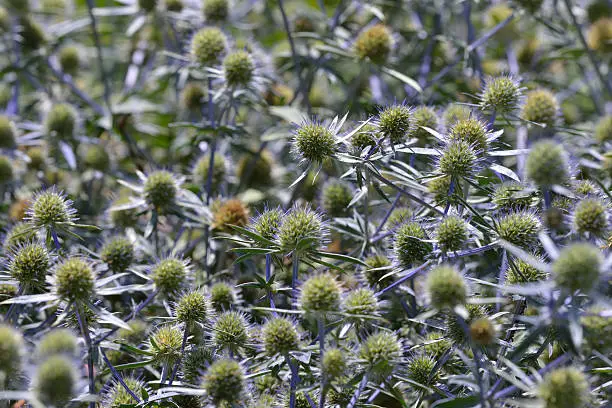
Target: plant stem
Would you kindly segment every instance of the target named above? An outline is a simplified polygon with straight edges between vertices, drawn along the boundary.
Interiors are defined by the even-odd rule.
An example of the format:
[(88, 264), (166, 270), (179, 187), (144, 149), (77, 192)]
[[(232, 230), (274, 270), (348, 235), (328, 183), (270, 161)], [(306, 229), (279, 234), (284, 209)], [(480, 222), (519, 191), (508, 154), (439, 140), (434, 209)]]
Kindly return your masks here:
[(298, 380), (299, 380), (297, 367), (293, 364), (289, 355), (285, 355), (285, 359), (291, 371), (290, 388), (290, 400), (289, 402), (290, 408), (295, 408), (296, 402), (296, 391)]
[(131, 396), (137, 403), (140, 403), (140, 399), (128, 386), (123, 379), (119, 371), (118, 372), (108, 359), (103, 350), (101, 350), (101, 355), (105, 363), (109, 368), (114, 377), (119, 383)]
[(102, 80), (104, 88), (104, 99), (110, 114), (112, 115), (112, 109), (110, 99), (111, 94), (106, 72), (104, 66), (104, 61), (101, 44), (97, 28), (96, 20), (93, 12), (94, 6), (93, 0), (87, 0), (88, 11), (91, 22), (93, 36), (95, 45), (97, 52), (97, 56)]
[(368, 380), (368, 375), (369, 374), (365, 373), (360, 383), (353, 396), (352, 396), (347, 408), (354, 408), (357, 403), (360, 396), (367, 384)]
[(298, 279), (299, 263), (299, 256), (296, 251), (293, 253), (292, 278), (292, 295), (294, 299), (297, 299), (297, 283)]
[[(325, 337), (325, 327), (324, 316), (322, 315), (317, 318), (319, 345), (320, 359), (321, 365), (324, 357)], [(320, 380), (320, 389), (319, 408), (325, 408), (326, 387), (325, 374), (322, 370)]]
[[(283, 0), (278, 0), (279, 8), (282, 16), (284, 28), (286, 32), (291, 51), (292, 57), (293, 58), (296, 71), (298, 70), (299, 65), (296, 51), (295, 46), (289, 25), (288, 19), (285, 11), (284, 6)], [(298, 77), (301, 75), (297, 75)]]
[[(91, 339), (89, 334), (89, 330), (87, 325), (87, 321), (81, 316), (79, 309), (80, 305), (77, 303), (75, 303), (75, 313), (83, 336), (87, 347), (88, 361), (88, 372), (89, 392), (92, 396), (96, 394), (95, 388), (94, 367), (93, 348)], [(90, 402), (89, 408), (95, 408), (95, 402)]]
[(185, 349), (188, 337), (189, 332), (187, 323), (185, 323), (184, 333), (183, 336), (180, 356), (176, 362), (170, 377), (168, 385), (172, 385), (172, 383), (178, 371)]
[[(271, 275), (272, 255), (270, 254), (266, 254), (265, 276), (266, 280), (266, 282), (269, 282)], [(268, 295), (270, 303), (270, 307), (275, 310), (275, 305), (273, 296), (272, 292), (269, 288), (268, 291)], [(276, 312), (274, 312), (275, 317), (276, 316)]]

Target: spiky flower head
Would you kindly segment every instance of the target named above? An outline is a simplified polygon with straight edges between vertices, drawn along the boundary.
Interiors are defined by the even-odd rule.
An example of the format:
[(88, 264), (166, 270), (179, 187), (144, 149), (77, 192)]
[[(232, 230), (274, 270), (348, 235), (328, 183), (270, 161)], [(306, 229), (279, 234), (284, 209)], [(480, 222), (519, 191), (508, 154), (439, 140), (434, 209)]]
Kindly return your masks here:
[(266, 323), (263, 328), (262, 335), (265, 351), (268, 355), (272, 356), (278, 354), (285, 355), (291, 351), (298, 350), (299, 344), (299, 336), (295, 327), (295, 323), (288, 319), (281, 317), (275, 317)]
[(95, 289), (95, 278), (90, 263), (83, 258), (76, 257), (72, 257), (67, 259), (55, 267), (55, 281), (57, 294), (60, 298), (71, 301), (80, 302), (86, 302), (93, 296)]
[(164, 170), (157, 170), (148, 175), (144, 183), (144, 194), (146, 201), (156, 209), (156, 211), (163, 212), (170, 208), (174, 204), (178, 191), (178, 186), (175, 177), (171, 172)]
[(150, 12), (154, 11), (157, 5), (158, 1), (159, 0), (138, 0), (138, 4), (140, 8), (141, 9), (146, 12)]
[(72, 357), (76, 355), (78, 351), (78, 345), (76, 336), (68, 329), (55, 329), (44, 335), (37, 344), (36, 351), (37, 355), (42, 358), (46, 358), (51, 356), (60, 354)]
[(191, 43), (191, 53), (195, 61), (203, 65), (213, 65), (219, 62), (222, 55), (226, 52), (227, 46), (227, 39), (224, 33), (219, 29), (215, 27), (208, 27), (200, 30), (194, 36)]
[(452, 251), (456, 251), (462, 247), (463, 247), (468, 237), (468, 231), (466, 222), (461, 218), (457, 216), (446, 216), (436, 228), (435, 235), (441, 250), (445, 252)]
[(359, 358), (365, 361), (367, 367), (374, 378), (386, 378), (393, 371), (394, 367), (401, 357), (401, 353), (402, 349), (401, 344), (394, 332), (382, 331), (369, 335), (361, 345), (359, 352)]
[(496, 208), (505, 211), (517, 211), (529, 209), (533, 200), (533, 192), (521, 183), (511, 181), (509, 182), (505, 182), (496, 187), (492, 196), (492, 201)]
[(9, 259), (8, 270), (12, 278), (19, 282), (24, 287), (33, 288), (40, 288), (44, 285), (45, 279), (51, 263), (51, 259), (46, 247), (36, 242), (32, 242), (15, 248)]
[(539, 187), (548, 187), (557, 184), (561, 185), (569, 178), (568, 161), (567, 154), (562, 145), (550, 140), (543, 140), (533, 145), (526, 162), (526, 169), (527, 177), (532, 180)]
[(182, 11), (184, 7), (183, 0), (165, 0), (165, 6), (167, 11), (175, 12), (179, 13)]
[(552, 274), (557, 285), (562, 288), (572, 292), (579, 290), (583, 292), (588, 293), (597, 283), (600, 273), (601, 266), (603, 262), (601, 254), (598, 248), (590, 244), (584, 243), (575, 243), (567, 246), (560, 251), (559, 255), (552, 265)]
[(219, 231), (224, 232), (229, 232), (233, 231), (231, 227), (232, 225), (243, 227), (247, 225), (249, 220), (249, 211), (243, 202), (238, 199), (229, 199), (216, 208), (214, 210), (213, 215), (214, 219), (213, 223), (213, 227)]
[(597, 306), (588, 309), (585, 315), (581, 319), (580, 321), (584, 329), (584, 339), (588, 350), (589, 349), (604, 352), (612, 347), (612, 317), (604, 314), (604, 310)]
[(314, 211), (309, 207), (300, 207), (294, 206), (283, 218), (278, 230), (277, 239), (283, 252), (288, 253), (306, 253), (318, 250), (325, 242), (328, 232), (323, 220), (320, 214)]
[(213, 308), (217, 311), (225, 311), (230, 309), (233, 304), (237, 302), (236, 294), (232, 286), (224, 282), (218, 282), (213, 285), (210, 289), (210, 298)]
[[(21, 42), (25, 51), (33, 51), (38, 49), (44, 45), (47, 40), (44, 29), (32, 16), (26, 15), (19, 18)], [(16, 0), (21, 1), (23, 0)]]
[(458, 204), (457, 196), (454, 192), (461, 191), (461, 183), (459, 180), (455, 180), (454, 183), (453, 194), (449, 195), (452, 180), (451, 176), (443, 175), (445, 176), (438, 176), (432, 179), (427, 182), (427, 186), (428, 192), (432, 195), (435, 202), (437, 203), (444, 204), (449, 203), (454, 204)]
[(590, 48), (603, 54), (606, 53), (610, 53), (612, 50), (612, 17), (602, 17), (593, 23), (589, 29), (587, 36), (587, 42)]
[(218, 316), (213, 325), (213, 344), (219, 348), (224, 350), (228, 350), (234, 353), (238, 353), (239, 351), (247, 346), (250, 339), (250, 329), (249, 324), (245, 316), (241, 313), (233, 311), (227, 311)]
[(542, 224), (538, 216), (532, 212), (528, 211), (519, 211), (503, 215), (498, 221), (498, 227), (497, 231), (500, 238), (505, 240), (514, 245), (524, 248), (529, 248), (535, 246), (538, 242), (538, 235), (542, 228)]
[(441, 174), (455, 178), (468, 178), (477, 172), (479, 166), (477, 152), (467, 141), (459, 140), (454, 140), (445, 145), (438, 159), (438, 169)]
[(437, 361), (432, 356), (425, 354), (420, 354), (411, 358), (408, 362), (407, 371), (408, 369), (408, 378), (416, 382), (425, 386), (435, 384), (439, 378), (439, 369), (435, 373), (433, 370)]
[(444, 337), (443, 333), (439, 332), (429, 332), (425, 339), (424, 348), (425, 352), (431, 354), (434, 358), (438, 359), (444, 355), (452, 346), (450, 341)]
[(470, 117), (470, 118), (458, 120), (450, 128), (448, 134), (449, 141), (464, 141), (475, 148), (474, 149), (480, 152), (485, 152), (488, 150), (489, 140), (489, 132), (485, 123), (475, 118)]
[(14, 175), (14, 170), (12, 161), (8, 157), (4, 155), (0, 155), (0, 185), (9, 183), (13, 181)]
[(325, 376), (329, 379), (334, 379), (345, 375), (348, 366), (346, 354), (344, 351), (338, 348), (330, 348), (325, 351), (323, 358), (321, 362), (321, 368)]
[(447, 106), (444, 112), (443, 116), (443, 120), (447, 128), (451, 127), (457, 122), (461, 120), (465, 120), (471, 117), (471, 111), (469, 107), (461, 104), (456, 103), (452, 103)]
[(414, 263), (422, 262), (429, 253), (431, 249), (431, 245), (425, 241), (427, 238), (424, 228), (417, 222), (409, 222), (402, 225), (395, 231), (393, 247), (394, 257), (398, 265), (403, 268), (410, 268)]
[[(453, 313), (447, 316), (446, 320), (447, 332), (446, 332), (450, 339), (456, 344), (463, 344), (468, 341), (469, 329), (467, 335), (459, 316), (457, 314)], [(468, 312), (468, 318), (464, 320), (468, 329), (473, 321), (482, 318), (486, 318), (486, 310), (481, 305), (467, 304), (465, 306)]]
[(372, 123), (367, 123), (357, 132), (351, 137), (351, 144), (356, 151), (360, 152), (369, 147), (374, 147), (376, 144), (376, 136), (378, 132), (378, 128)]
[(588, 180), (577, 180), (573, 186), (573, 191), (577, 194), (581, 196), (588, 196), (595, 195), (599, 192), (598, 188), (592, 181)]
[(110, 156), (103, 145), (96, 144), (88, 146), (86, 152), (85, 151), (84, 163), (88, 168), (102, 172), (105, 172), (109, 169), (111, 162)]
[(525, 104), (523, 106), (521, 114), (522, 119), (544, 125), (549, 128), (554, 126), (559, 116), (560, 109), (554, 94), (548, 90), (544, 89), (537, 89), (527, 93)]
[(15, 147), (17, 138), (17, 130), (14, 124), (8, 117), (4, 115), (0, 115), (0, 148), (7, 149), (11, 149)]
[(573, 214), (573, 226), (576, 232), (580, 234), (589, 234), (595, 237), (602, 237), (606, 235), (608, 231), (608, 207), (602, 200), (595, 198), (585, 198), (578, 203)]
[(408, 136), (411, 138), (416, 138), (422, 146), (432, 139), (432, 135), (426, 130), (422, 128), (425, 127), (435, 130), (438, 126), (438, 115), (432, 107), (424, 106), (420, 106), (415, 109), (412, 115), (413, 128)]
[(181, 351), (183, 335), (183, 331), (177, 325), (164, 325), (157, 328), (155, 332), (150, 335), (147, 348), (154, 360), (158, 363), (163, 366), (172, 364), (182, 357)]
[(204, 292), (200, 290), (192, 290), (182, 295), (175, 307), (175, 314), (178, 321), (192, 326), (198, 323), (205, 323), (210, 316), (211, 312), (208, 298)]
[(292, 150), (296, 156), (305, 161), (317, 163), (320, 163), (334, 155), (337, 149), (335, 134), (331, 129), (321, 124), (314, 122), (306, 122), (297, 128), (293, 140)]
[(225, 402), (232, 403), (240, 399), (245, 387), (243, 370), (239, 363), (231, 359), (219, 359), (210, 366), (204, 375), (202, 387), (205, 389), (208, 397), (217, 405), (221, 402)]
[(388, 59), (393, 46), (393, 39), (392, 34), (389, 28), (382, 24), (377, 24), (361, 32), (355, 43), (355, 51), (357, 56), (361, 59), (367, 59), (376, 64), (384, 64)]
[(469, 329), (470, 338), (473, 343), (480, 346), (486, 346), (491, 345), (495, 341), (497, 334), (497, 330), (495, 326), (491, 320), (487, 318), (480, 318), (471, 322)]
[(522, 90), (519, 81), (511, 76), (505, 75), (487, 78), (483, 91), (480, 96), (480, 105), (481, 109), (493, 111), (502, 114), (507, 114), (513, 112), (518, 108), (522, 94)]
[(256, 217), (252, 222), (252, 229), (257, 233), (266, 239), (270, 240), (274, 240), (278, 232), (279, 226), (281, 225), (284, 214), (283, 211), (278, 208), (268, 209), (263, 212)]
[(375, 294), (371, 289), (365, 288), (357, 288), (347, 294), (344, 300), (344, 309), (347, 313), (357, 315), (377, 315), (379, 307), (378, 300)]
[(377, 254), (369, 257), (364, 260), (367, 265), (363, 273), (368, 284), (372, 287), (374, 287), (379, 284), (381, 279), (388, 273), (392, 264), (390, 259), (386, 256)]
[(10, 249), (19, 247), (20, 245), (24, 245), (30, 242), (35, 239), (36, 233), (30, 224), (22, 222), (14, 225), (6, 234), (4, 237), (4, 248), (7, 253)]
[(340, 310), (341, 298), (341, 288), (337, 280), (330, 274), (326, 273), (312, 276), (302, 284), (300, 293), (299, 302), (302, 309), (307, 312), (316, 314), (323, 313), (335, 312)]
[(396, 144), (404, 142), (409, 134), (413, 129), (413, 110), (408, 106), (401, 104), (388, 106), (379, 113), (377, 122), (379, 131), (384, 137), (389, 138), (392, 144)]
[(204, 99), (205, 93), (203, 88), (199, 84), (193, 83), (188, 83), (183, 89), (181, 93), (181, 103), (183, 107), (190, 111), (195, 112), (200, 111), (204, 103)]
[(70, 104), (61, 103), (52, 106), (50, 110), (48, 111), (44, 121), (44, 127), (47, 135), (60, 140), (69, 140), (74, 137), (78, 120), (78, 116), (76, 111)]
[(188, 351), (184, 356), (182, 362), (182, 368), (184, 379), (191, 384), (198, 384), (205, 369), (213, 362), (215, 355), (214, 351), (210, 348), (202, 346), (198, 346)]
[(465, 282), (462, 276), (453, 266), (447, 265), (441, 265), (434, 268), (429, 272), (427, 282), (427, 289), (431, 304), (438, 309), (452, 308), (465, 302), (467, 295), (467, 290)]
[(78, 73), (80, 66), (80, 57), (78, 48), (74, 46), (68, 46), (61, 49), (58, 55), (58, 59), (62, 70), (65, 73), (74, 76)]
[(337, 180), (329, 182), (323, 187), (322, 198), (322, 207), (330, 217), (342, 217), (348, 215), (349, 210), (348, 207), (353, 197), (352, 191), (346, 183)]
[(204, 0), (203, 5), (203, 11), (206, 21), (211, 22), (221, 22), (226, 20), (229, 14), (229, 0)]
[(244, 182), (246, 186), (253, 187), (260, 187), (272, 184), (272, 172), (275, 159), (268, 150), (262, 150), (256, 158), (251, 154), (243, 155), (237, 163), (236, 171), (236, 175)]
[(0, 325), (0, 372), (6, 376), (13, 375), (21, 370), (21, 367), (24, 350), (23, 338), (20, 332), (8, 326)]
[(53, 406), (57, 407), (64, 406), (74, 395), (74, 391), (77, 380), (76, 375), (78, 370), (67, 356), (56, 355), (49, 358), (42, 362), (37, 369), (34, 379), (34, 393), (38, 401), (48, 406)]
[(134, 246), (127, 238), (118, 236), (120, 237), (114, 237), (103, 246), (100, 254), (102, 261), (106, 263), (110, 270), (115, 273), (120, 273), (125, 271), (132, 263), (134, 259)]
[(185, 281), (188, 277), (189, 271), (189, 266), (186, 261), (177, 257), (171, 256), (157, 262), (153, 267), (151, 271), (151, 277), (157, 289), (162, 295), (167, 296), (178, 293), (185, 285)]
[(544, 404), (544, 408), (574, 408), (586, 406), (589, 399), (589, 385), (587, 380), (582, 371), (575, 367), (571, 366), (554, 369), (545, 375), (543, 380), (538, 389), (537, 394)]
[[(202, 155), (195, 165), (192, 172), (193, 182), (197, 184), (200, 188), (204, 188), (208, 183), (210, 164), (210, 155)], [(223, 156), (224, 155), (216, 154), (213, 161), (211, 184), (212, 191), (216, 191), (226, 177), (227, 170), (226, 169), (226, 162)]]
[(541, 281), (546, 278), (547, 274), (536, 267), (516, 257), (508, 267), (505, 273), (507, 283), (512, 285), (528, 283)]
[(26, 154), (30, 160), (28, 164), (28, 169), (35, 171), (40, 171), (45, 169), (46, 165), (46, 154), (42, 148), (38, 147), (32, 147), (27, 150)]
[[(104, 392), (102, 397), (101, 406), (104, 408), (113, 408), (128, 405), (134, 405), (138, 403), (128, 391), (124, 388), (122, 384), (115, 380)], [(146, 385), (141, 381), (133, 377), (124, 377), (123, 380), (127, 386), (138, 398), (142, 397), (144, 391), (148, 392)]]
[(250, 82), (253, 76), (255, 65), (251, 56), (247, 51), (239, 50), (231, 53), (226, 56), (223, 62), (224, 74), (227, 85), (231, 87), (244, 86)]
[[(599, 143), (612, 142), (612, 115), (606, 115), (601, 118), (597, 123), (595, 130), (595, 140)], [(2, 137), (0, 135), (0, 140)]]

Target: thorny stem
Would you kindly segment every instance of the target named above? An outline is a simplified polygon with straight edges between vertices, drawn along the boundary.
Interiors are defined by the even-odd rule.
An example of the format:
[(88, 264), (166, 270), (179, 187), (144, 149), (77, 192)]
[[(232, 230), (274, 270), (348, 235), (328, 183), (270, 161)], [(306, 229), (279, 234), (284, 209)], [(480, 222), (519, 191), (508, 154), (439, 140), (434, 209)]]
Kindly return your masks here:
[[(87, 325), (87, 321), (81, 316), (79, 309), (80, 305), (76, 302), (74, 306), (76, 316), (82, 333), (87, 347), (88, 361), (88, 372), (89, 392), (91, 395), (95, 395), (95, 387), (94, 368), (93, 347), (91, 339), (89, 334), (89, 330)], [(89, 408), (95, 408), (96, 403), (92, 401), (89, 405)]]
[(401, 199), (401, 194), (402, 193), (398, 192), (391, 206), (383, 218), (373, 235), (372, 243), (376, 242), (374, 240), (379, 234), (388, 220), (391, 214), (396, 207), (399, 202), (400, 197)]

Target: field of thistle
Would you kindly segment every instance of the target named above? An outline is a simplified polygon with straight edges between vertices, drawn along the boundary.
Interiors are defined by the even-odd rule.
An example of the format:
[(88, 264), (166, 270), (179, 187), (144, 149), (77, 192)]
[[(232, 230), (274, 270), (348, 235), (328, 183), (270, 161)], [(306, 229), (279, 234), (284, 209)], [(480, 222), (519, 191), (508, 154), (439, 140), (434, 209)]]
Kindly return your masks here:
[(612, 0), (1, 0), (0, 9), (0, 408), (612, 408)]

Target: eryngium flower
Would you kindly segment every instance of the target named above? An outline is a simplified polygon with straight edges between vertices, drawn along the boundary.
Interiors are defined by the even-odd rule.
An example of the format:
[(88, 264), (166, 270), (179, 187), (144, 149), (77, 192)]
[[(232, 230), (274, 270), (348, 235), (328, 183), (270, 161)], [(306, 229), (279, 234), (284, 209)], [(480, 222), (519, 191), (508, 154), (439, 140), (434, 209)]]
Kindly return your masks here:
[(318, 250), (325, 242), (327, 235), (327, 229), (322, 219), (321, 215), (307, 207), (303, 208), (297, 207), (293, 207), (284, 217), (278, 230), (277, 239), (283, 252), (288, 253), (294, 252), (299, 253), (306, 253)]
[(462, 141), (466, 142), (479, 152), (485, 152), (488, 150), (489, 140), (489, 132), (485, 123), (477, 119), (469, 117), (471, 118), (457, 120), (448, 132), (448, 138), (452, 141)]
[(211, 22), (218, 22), (225, 21), (229, 14), (229, 0), (204, 0), (203, 5), (203, 11), (206, 21)]
[(254, 63), (250, 54), (243, 50), (238, 50), (226, 56), (223, 62), (224, 74), (226, 82), (230, 87), (241, 86), (247, 85), (252, 80), (254, 69)]
[(17, 130), (14, 124), (8, 117), (4, 115), (0, 115), (0, 148), (7, 149), (11, 149), (15, 147), (17, 138)]
[(341, 298), (341, 287), (335, 278), (330, 274), (320, 274), (311, 277), (302, 284), (299, 299), (299, 304), (304, 311), (314, 313), (323, 313), (336, 312), (340, 310)]
[(478, 156), (477, 152), (468, 142), (460, 140), (454, 140), (445, 145), (438, 159), (438, 170), (441, 174), (455, 178), (467, 178), (473, 176), (479, 169)]
[(391, 373), (401, 357), (402, 346), (397, 337), (393, 332), (382, 331), (377, 333), (372, 334), (363, 342), (359, 351), (359, 358), (364, 361), (371, 375), (375, 378), (386, 378)]
[(434, 130), (438, 127), (438, 114), (431, 108), (427, 106), (420, 106), (415, 109), (412, 116), (413, 124), (413, 128), (409, 135), (409, 137), (418, 139), (420, 145), (425, 144), (434, 137), (426, 130), (422, 127), (427, 127)]
[[(374, 255), (364, 260), (367, 265), (363, 273), (368, 284), (372, 287), (374, 287), (379, 284), (382, 278), (389, 273), (390, 269), (389, 267), (392, 265), (391, 260), (387, 257), (383, 255)], [(387, 279), (392, 279), (392, 276)]]
[(154, 10), (156, 8), (158, 0), (138, 0), (138, 4), (141, 9), (146, 12), (150, 12)]
[(589, 234), (596, 237), (604, 237), (608, 231), (608, 206), (601, 200), (593, 198), (585, 198), (578, 203), (573, 214), (573, 224), (575, 231), (581, 234)]
[(16, 248), (12, 252), (9, 257), (8, 270), (12, 278), (18, 281), (24, 287), (42, 288), (45, 283), (45, 278), (50, 266), (50, 257), (46, 247), (36, 242), (32, 242)]
[(437, 361), (432, 356), (425, 354), (419, 354), (409, 360), (407, 368), (408, 372), (408, 378), (422, 385), (430, 385), (434, 384), (438, 381), (440, 373), (440, 369), (435, 372), (433, 370)]
[(458, 271), (453, 267), (449, 265), (442, 265), (434, 268), (429, 272), (427, 282), (427, 288), (431, 304), (438, 309), (451, 308), (464, 303), (467, 295), (467, 291), (465, 281)]
[(469, 327), (472, 322), (478, 319), (486, 317), (486, 310), (481, 305), (467, 304), (465, 306), (469, 314), (468, 318), (464, 320), (467, 327), (464, 327), (459, 320), (459, 316), (454, 313), (448, 315), (446, 319), (447, 330), (447, 334), (452, 341), (457, 344), (464, 344), (468, 339), (469, 331)]
[(363, 31), (358, 37), (355, 43), (355, 51), (358, 57), (362, 59), (368, 59), (376, 64), (382, 64), (387, 61), (393, 45), (393, 40), (391, 32), (388, 27), (382, 24), (377, 24)]
[(163, 295), (169, 295), (178, 293), (185, 286), (185, 280), (188, 276), (189, 268), (188, 264), (184, 260), (174, 257), (169, 257), (159, 261), (151, 270), (151, 277), (157, 289)]
[(497, 332), (496, 328), (489, 318), (480, 318), (471, 322), (469, 328), (470, 338), (473, 343), (480, 346), (486, 346), (492, 344), (497, 336)]
[(510, 213), (499, 218), (497, 231), (500, 238), (505, 240), (516, 246), (523, 248), (529, 248), (535, 246), (538, 242), (538, 235), (542, 228), (542, 224), (540, 220), (534, 213), (527, 211), (518, 211), (520, 212)]
[(197, 323), (205, 323), (209, 316), (211, 311), (210, 310), (209, 300), (204, 292), (200, 290), (194, 290), (184, 294), (180, 299), (176, 305), (175, 310), (176, 317), (179, 322), (188, 324), (189, 325), (193, 325)]
[(22, 359), (24, 351), (23, 339), (20, 332), (8, 326), (0, 325), (0, 373), (6, 376), (14, 375), (21, 370)]
[(570, 366), (556, 369), (546, 374), (538, 389), (537, 395), (543, 402), (545, 408), (574, 408), (586, 406), (589, 399), (589, 386), (586, 377), (580, 370), (575, 367)]
[(402, 104), (387, 107), (380, 112), (378, 116), (378, 129), (383, 136), (388, 138), (394, 144), (402, 143), (406, 140), (408, 135), (413, 129), (413, 112), (411, 108)]
[(509, 264), (508, 268), (505, 272), (507, 283), (513, 285), (540, 281), (546, 278), (547, 274), (534, 266), (520, 259), (516, 258)]
[(593, 23), (589, 29), (587, 37), (587, 41), (590, 48), (601, 53), (608, 53), (612, 51), (612, 17), (602, 17)]
[(102, 248), (100, 256), (103, 262), (105, 262), (111, 271), (115, 273), (120, 273), (125, 271), (132, 263), (134, 259), (134, 248), (131, 242), (127, 238), (121, 237), (115, 237), (105, 244)]
[(192, 39), (191, 46), (191, 53), (195, 61), (203, 65), (212, 65), (218, 63), (222, 55), (226, 52), (227, 46), (227, 39), (224, 33), (219, 29), (215, 27), (207, 27), (209, 28), (204, 28), (197, 32)]
[(285, 355), (291, 351), (297, 350), (299, 346), (299, 336), (295, 327), (295, 323), (285, 318), (277, 317), (270, 320), (264, 325), (262, 335), (265, 351), (268, 355), (272, 356), (278, 354)]
[(505, 114), (510, 113), (517, 109), (521, 98), (522, 92), (519, 81), (510, 76), (502, 75), (504, 76), (492, 77), (487, 79), (483, 90), (480, 96), (480, 107), (485, 110), (490, 110), (498, 113)]
[(82, 258), (72, 257), (67, 259), (55, 267), (55, 278), (56, 292), (59, 297), (66, 300), (80, 302), (86, 302), (93, 296), (95, 289), (95, 278), (89, 262)]
[(410, 268), (414, 263), (422, 262), (429, 253), (431, 249), (431, 245), (425, 241), (427, 238), (425, 231), (419, 223), (415, 222), (409, 222), (400, 226), (396, 231), (393, 246), (394, 257), (397, 264), (403, 268)]
[(224, 232), (232, 232), (232, 225), (243, 227), (247, 225), (249, 218), (249, 209), (238, 199), (229, 199), (215, 209), (213, 215), (214, 218), (213, 227), (219, 231)]
[(457, 121), (469, 119), (471, 115), (471, 111), (469, 107), (457, 103), (453, 103), (448, 105), (443, 115), (443, 121), (447, 128), (452, 127)]
[(50, 109), (45, 118), (44, 123), (44, 127), (47, 135), (62, 140), (68, 140), (73, 138), (75, 133), (78, 117), (74, 108), (67, 104), (56, 104)]
[[(190, 111), (196, 112), (200, 111), (203, 105), (204, 101), (205, 92), (201, 86), (195, 83), (188, 83), (183, 89), (181, 93), (181, 103), (183, 107)], [(221, 157), (223, 156), (217, 155)]]
[(603, 262), (601, 254), (598, 248), (590, 244), (584, 243), (576, 243), (563, 248), (552, 265), (552, 274), (557, 285), (560, 287), (572, 292), (579, 290), (586, 293), (590, 291), (597, 283), (600, 273), (601, 266)]
[(513, 181), (509, 182), (505, 182), (496, 187), (492, 196), (492, 202), (499, 210), (524, 210), (530, 207), (533, 200), (533, 192), (528, 189), (522, 184)]
[(368, 316), (377, 315), (379, 306), (375, 293), (371, 289), (363, 288), (357, 288), (347, 294), (343, 302), (345, 311), (350, 314)]
[(445, 252), (452, 251), (456, 251), (465, 245), (468, 235), (467, 223), (461, 218), (457, 216), (446, 216), (437, 227), (435, 233), (440, 249)]
[(559, 115), (559, 107), (555, 96), (550, 91), (543, 89), (538, 89), (527, 93), (525, 104), (523, 106), (521, 116), (523, 119), (550, 127), (554, 126)]
[(213, 307), (217, 312), (229, 310), (230, 308), (237, 300), (235, 292), (232, 286), (224, 282), (218, 282), (213, 285), (210, 289), (210, 299)]
[(48, 406), (53, 406), (57, 407), (64, 406), (74, 395), (74, 390), (77, 379), (78, 368), (74, 366), (70, 359), (64, 356), (57, 355), (49, 358), (40, 365), (37, 370), (34, 379), (34, 393), (38, 401)]
[(245, 387), (243, 370), (239, 363), (231, 359), (219, 359), (210, 366), (204, 375), (202, 387), (206, 390), (207, 396), (217, 405), (221, 402), (226, 402), (230, 403), (238, 401), (240, 399)]
[[(208, 184), (210, 164), (210, 157), (208, 154), (201, 157), (198, 160), (195, 165), (192, 172), (193, 182), (197, 184), (200, 189), (204, 189)], [(222, 154), (216, 154), (213, 162), (211, 184), (211, 191), (215, 192), (226, 177), (226, 161)]]
[(612, 141), (612, 115), (606, 115), (599, 120), (595, 128), (595, 140), (599, 143), (604, 143), (608, 141)]
[(264, 238), (268, 240), (274, 240), (278, 232), (279, 227), (281, 224), (284, 215), (283, 211), (278, 208), (266, 210), (253, 219), (251, 226), (253, 230)]
[(148, 175), (144, 184), (144, 194), (147, 202), (154, 207), (156, 211), (163, 212), (172, 206), (178, 193), (178, 186), (174, 175), (168, 171), (164, 170), (158, 170), (160, 171), (155, 171)]
[(526, 163), (526, 169), (527, 177), (532, 180), (539, 187), (549, 187), (556, 184), (561, 185), (569, 178), (568, 161), (567, 154), (563, 148), (562, 145), (551, 140), (545, 140), (534, 144), (528, 156)]
[(218, 316), (212, 328), (213, 332), (212, 339), (214, 345), (223, 350), (228, 350), (233, 353), (237, 353), (242, 349), (247, 346), (250, 338), (249, 325), (244, 315), (238, 312), (232, 311), (227, 311)]
[(320, 163), (334, 155), (337, 149), (335, 135), (331, 129), (321, 124), (313, 122), (307, 122), (298, 127), (295, 133), (293, 140), (292, 150), (297, 157), (304, 161)]
[(181, 356), (181, 350), (183, 335), (183, 331), (178, 326), (172, 325), (162, 325), (151, 336), (148, 345), (148, 349), (155, 361), (162, 365), (170, 365), (177, 361)]
[(78, 73), (80, 66), (80, 60), (79, 51), (77, 47), (71, 46), (66, 47), (62, 48), (58, 56), (59, 63), (63, 72), (72, 76), (76, 75)]
[(321, 368), (325, 376), (329, 379), (334, 379), (344, 375), (346, 371), (347, 367), (347, 360), (346, 355), (341, 349), (335, 348), (330, 348), (325, 351), (323, 358), (321, 362)]
[(12, 161), (8, 157), (4, 155), (0, 155), (0, 185), (7, 184), (13, 181), (15, 171), (14, 170)]
[(74, 357), (77, 353), (78, 349), (77, 337), (68, 329), (55, 329), (44, 335), (37, 344), (36, 351), (38, 357), (44, 358), (60, 354), (70, 357)]
[(329, 217), (343, 217), (348, 215), (349, 211), (348, 205), (349, 205), (353, 197), (352, 192), (348, 185), (340, 181), (332, 181), (323, 186), (322, 201), (322, 207)]
[(31, 224), (38, 228), (54, 228), (61, 224), (73, 222), (76, 220), (76, 211), (72, 206), (72, 201), (66, 198), (64, 194), (52, 188), (40, 192), (36, 194), (31, 205), (26, 212), (25, 220)]

